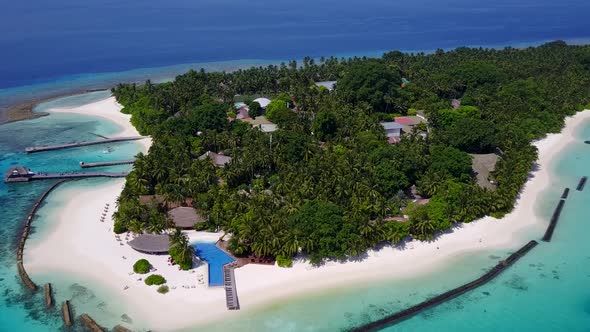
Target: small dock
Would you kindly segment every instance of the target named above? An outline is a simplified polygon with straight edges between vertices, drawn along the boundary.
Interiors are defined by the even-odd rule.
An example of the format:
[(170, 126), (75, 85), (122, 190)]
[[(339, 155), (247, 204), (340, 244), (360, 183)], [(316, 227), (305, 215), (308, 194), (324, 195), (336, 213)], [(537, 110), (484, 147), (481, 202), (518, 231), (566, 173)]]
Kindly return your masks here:
[(224, 286), (226, 294), (226, 304), (228, 310), (239, 310), (240, 308), (237, 293), (237, 289), (235, 280), (234, 267), (227, 265), (223, 267), (224, 281)]
[(30, 171), (28, 168), (21, 166), (17, 166), (9, 169), (6, 173), (4, 179), (5, 183), (24, 182), (35, 180), (39, 180), (60, 179), (64, 180), (71, 179), (104, 177), (113, 178), (119, 178), (127, 176), (130, 172), (68, 172), (56, 173), (34, 172)]
[(97, 167), (112, 166), (116, 165), (133, 164), (135, 160), (133, 159), (131, 160), (112, 161), (104, 162), (96, 162), (92, 163), (80, 162), (80, 167), (83, 168), (90, 168)]
[(148, 138), (144, 136), (130, 136), (128, 137), (124, 137), (108, 138), (100, 140), (94, 141), (89, 141), (72, 143), (57, 145), (28, 147), (24, 150), (28, 153), (33, 153), (47, 151), (57, 150), (87, 146), (101, 144), (130, 141), (138, 140)]

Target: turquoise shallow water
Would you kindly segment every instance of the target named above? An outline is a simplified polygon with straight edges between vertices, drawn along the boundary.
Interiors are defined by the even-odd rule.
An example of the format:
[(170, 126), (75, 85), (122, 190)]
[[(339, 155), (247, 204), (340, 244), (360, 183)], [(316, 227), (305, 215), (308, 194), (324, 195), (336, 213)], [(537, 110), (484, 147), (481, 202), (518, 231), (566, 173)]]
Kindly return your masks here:
[[(590, 331), (590, 243), (586, 240), (590, 230), (588, 201), (590, 197), (590, 186), (583, 192), (572, 190), (551, 243), (541, 243), (528, 255), (490, 284), (385, 330), (390, 331), (556, 331)], [(253, 312), (239, 313), (230, 320), (200, 329), (207, 331), (245, 330), (252, 331), (341, 331), (379, 318), (417, 303), (429, 297), (455, 287), (480, 275), (515, 248), (477, 252), (455, 257), (446, 267), (427, 275), (404, 280), (386, 281), (343, 289), (338, 289), (270, 304)], [(114, 125), (96, 118), (66, 114), (55, 114), (44, 118), (0, 126), (0, 168), (5, 169), (11, 165), (22, 164), (43, 171), (78, 170), (78, 161), (127, 159), (139, 150), (135, 143), (115, 144), (112, 154), (103, 154), (104, 147), (98, 146), (28, 155), (21, 151), (27, 146), (97, 138), (92, 134), (111, 135), (119, 129)], [(32, 296), (22, 287), (16, 274), (15, 263), (16, 241), (24, 216), (34, 200), (51, 182), (39, 182), (11, 185), (0, 184), (0, 215), (4, 218), (0, 232), (0, 331), (56, 331), (62, 327), (58, 312), (44, 310), (41, 305), (41, 293)], [(587, 174), (590, 163), (590, 146), (583, 144), (583, 140), (590, 138), (590, 123), (586, 123), (577, 133), (578, 141), (562, 152), (551, 165), (553, 176), (552, 185), (538, 198), (537, 211), (548, 220), (564, 187), (575, 188), (580, 176)], [(49, 272), (35, 278), (54, 281), (57, 300), (72, 299), (77, 309), (89, 312), (105, 325), (118, 321), (123, 310), (101, 287), (88, 280), (78, 280), (74, 277)], [(49, 197), (47, 205), (40, 210), (32, 242), (51, 229), (51, 212), (59, 207), (70, 190), (92, 187), (109, 180), (93, 179), (67, 184)], [(106, 97), (107, 93), (95, 93), (58, 100), (42, 106), (38, 110), (56, 106), (74, 106)], [(530, 238), (539, 239), (545, 229), (537, 228), (523, 240), (522, 245)], [(130, 166), (119, 166), (112, 169), (125, 169)]]
[[(13, 165), (24, 165), (38, 171), (79, 171), (79, 160), (90, 161), (128, 159), (137, 153), (141, 147), (135, 143), (112, 144), (113, 151), (107, 154), (103, 153), (106, 146), (92, 146), (74, 149), (33, 154), (23, 153), (26, 146), (62, 143), (80, 140), (96, 140), (95, 134), (109, 136), (121, 130), (111, 122), (92, 117), (69, 114), (53, 114), (49, 116), (29, 121), (8, 124), (0, 126), (0, 168), (2, 172)], [(16, 243), (23, 224), (23, 219), (37, 197), (54, 182), (50, 181), (35, 181), (28, 183), (6, 185), (0, 181), (0, 215), (2, 219), (0, 230), (0, 331), (57, 331), (62, 325), (58, 314), (54, 311), (46, 312), (42, 306), (41, 291), (32, 296), (21, 284), (16, 272)], [(66, 276), (48, 276), (35, 282), (42, 283), (46, 280), (57, 282), (56, 299), (73, 298), (80, 308), (84, 308), (84, 303), (94, 303), (88, 298), (98, 298), (92, 296), (91, 292), (101, 293), (94, 285), (92, 290), (86, 289), (83, 282), (76, 284), (76, 280), (67, 280)], [(37, 110), (45, 110), (52, 107), (68, 107), (81, 105), (108, 97), (108, 93), (101, 92), (67, 98), (40, 105)], [(39, 212), (40, 216), (33, 225), (33, 238), (46, 230), (50, 224), (44, 223), (43, 216), (51, 209), (60, 207), (53, 201), (60, 200), (59, 190), (50, 196), (47, 204)], [(88, 187), (109, 180), (81, 180), (66, 185), (66, 187)], [(129, 165), (104, 168), (106, 170), (120, 170), (129, 169)], [(95, 303), (95, 308), (99, 308), (100, 301)]]

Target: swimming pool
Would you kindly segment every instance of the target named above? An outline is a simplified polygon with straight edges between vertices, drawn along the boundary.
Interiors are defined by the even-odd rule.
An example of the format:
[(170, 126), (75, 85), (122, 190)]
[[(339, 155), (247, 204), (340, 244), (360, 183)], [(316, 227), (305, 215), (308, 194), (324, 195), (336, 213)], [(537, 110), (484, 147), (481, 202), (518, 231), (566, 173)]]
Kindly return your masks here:
[(214, 243), (196, 243), (192, 245), (195, 249), (195, 254), (202, 259), (206, 261), (209, 265), (208, 274), (209, 286), (224, 286), (223, 271), (223, 265), (234, 261), (232, 258), (220, 249), (216, 247)]

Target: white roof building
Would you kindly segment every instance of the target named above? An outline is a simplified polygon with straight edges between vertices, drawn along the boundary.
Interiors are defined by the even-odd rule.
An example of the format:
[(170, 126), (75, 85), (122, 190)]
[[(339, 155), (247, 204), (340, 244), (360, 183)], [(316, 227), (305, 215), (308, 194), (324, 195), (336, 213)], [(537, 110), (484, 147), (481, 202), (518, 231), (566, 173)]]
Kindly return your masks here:
[(254, 102), (256, 102), (260, 104), (260, 105), (263, 109), (266, 108), (271, 101), (271, 100), (267, 98), (262, 97), (260, 98), (254, 99)]

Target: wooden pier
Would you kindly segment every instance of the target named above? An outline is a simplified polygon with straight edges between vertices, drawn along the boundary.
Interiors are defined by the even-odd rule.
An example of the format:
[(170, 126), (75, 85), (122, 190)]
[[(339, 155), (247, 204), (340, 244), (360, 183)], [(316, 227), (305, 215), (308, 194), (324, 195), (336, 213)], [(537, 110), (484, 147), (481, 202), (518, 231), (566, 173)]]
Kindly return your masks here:
[(131, 141), (143, 139), (148, 137), (142, 136), (131, 136), (127, 137), (122, 137), (110, 138), (94, 141), (89, 141), (72, 143), (57, 145), (28, 147), (24, 150), (28, 153), (33, 153), (47, 151), (57, 150), (87, 146), (101, 144), (114, 143), (118, 142)]
[(489, 271), (479, 278), (466, 284), (437, 296), (423, 302), (419, 304), (386, 317), (377, 321), (352, 329), (353, 332), (377, 331), (409, 318), (425, 310), (441, 304), (465, 293), (481, 286), (493, 279), (502, 272), (527, 253), (539, 243), (533, 240), (528, 243), (516, 252), (512, 254), (505, 260), (501, 261)]
[(135, 160), (136, 159), (131, 159), (133, 160), (110, 161), (106, 162), (96, 162), (92, 163), (80, 162), (80, 167), (83, 168), (101, 167), (108, 166), (120, 165), (129, 164), (133, 164)]
[(226, 294), (226, 303), (228, 310), (240, 310), (239, 302), (237, 294), (237, 289), (235, 279), (234, 269), (232, 265), (228, 264), (223, 267), (224, 281), (224, 286)]
[(88, 178), (101, 177), (118, 178), (127, 176), (130, 172), (71, 172), (53, 173), (37, 172), (39, 173), (31, 172), (28, 168), (21, 166), (17, 166), (9, 169), (6, 173), (4, 180), (7, 183), (22, 182), (26, 182), (34, 180), (63, 179), (71, 179)]

